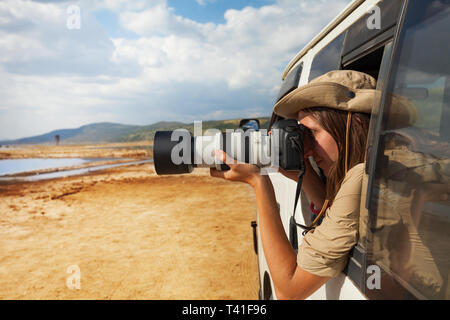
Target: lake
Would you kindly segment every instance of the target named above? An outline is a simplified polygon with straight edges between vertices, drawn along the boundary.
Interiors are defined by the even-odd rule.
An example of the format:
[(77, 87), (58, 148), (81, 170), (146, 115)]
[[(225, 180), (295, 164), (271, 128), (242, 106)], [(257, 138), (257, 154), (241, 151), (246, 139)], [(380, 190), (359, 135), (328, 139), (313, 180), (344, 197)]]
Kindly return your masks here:
[[(89, 172), (126, 165), (135, 164), (139, 164), (149, 162), (153, 162), (153, 160), (143, 160), (95, 166), (95, 162), (111, 160), (127, 160), (125, 159), (103, 158), (69, 158), (49, 159), (34, 158), (30, 159), (12, 159), (0, 160), (0, 180), (4, 181), (9, 180), (36, 181), (74, 175), (83, 174)], [(1, 176), (24, 172), (62, 167), (73, 166), (83, 164), (88, 162), (92, 163), (92, 166), (85, 168), (45, 173), (21, 177), (3, 177)]]
[(49, 158), (33, 158), (29, 159), (10, 159), (0, 160), (0, 176), (5, 175), (14, 174), (23, 172), (39, 170), (78, 165), (90, 162), (109, 160), (112, 159), (86, 158), (57, 158), (53, 159)]

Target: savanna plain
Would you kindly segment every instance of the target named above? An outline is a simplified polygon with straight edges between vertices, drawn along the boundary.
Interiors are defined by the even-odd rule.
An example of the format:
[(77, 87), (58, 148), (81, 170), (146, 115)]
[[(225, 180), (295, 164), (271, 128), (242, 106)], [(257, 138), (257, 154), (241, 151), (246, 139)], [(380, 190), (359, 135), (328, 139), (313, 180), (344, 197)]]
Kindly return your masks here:
[[(238, 299), (258, 299), (258, 276), (257, 257), (254, 251), (251, 221), (256, 220), (256, 205), (253, 191), (249, 186), (210, 177), (209, 169), (195, 169), (192, 174), (163, 176), (156, 175), (152, 162), (128, 165), (71, 176), (32, 182), (11, 179), (0, 182), (0, 299)], [(151, 149), (140, 150), (135, 142), (122, 144), (46, 146), (22, 146), (0, 151), (0, 159), (78, 157), (97, 157), (117, 161), (146, 159), (152, 156)], [(69, 168), (53, 168), (62, 171)]]

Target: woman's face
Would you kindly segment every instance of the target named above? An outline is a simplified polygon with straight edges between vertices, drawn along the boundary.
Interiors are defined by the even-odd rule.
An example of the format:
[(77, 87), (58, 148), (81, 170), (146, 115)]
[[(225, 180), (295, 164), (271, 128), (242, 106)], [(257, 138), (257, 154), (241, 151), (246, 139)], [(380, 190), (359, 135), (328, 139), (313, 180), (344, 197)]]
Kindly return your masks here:
[(332, 136), (323, 128), (321, 126), (317, 120), (310, 115), (304, 114), (301, 110), (298, 114), (298, 118), (301, 124), (302, 124), (310, 130), (311, 134), (305, 137), (304, 147), (305, 157), (312, 156), (317, 164), (324, 171), (324, 175), (328, 177), (329, 171), (332, 166), (338, 159), (338, 147)]

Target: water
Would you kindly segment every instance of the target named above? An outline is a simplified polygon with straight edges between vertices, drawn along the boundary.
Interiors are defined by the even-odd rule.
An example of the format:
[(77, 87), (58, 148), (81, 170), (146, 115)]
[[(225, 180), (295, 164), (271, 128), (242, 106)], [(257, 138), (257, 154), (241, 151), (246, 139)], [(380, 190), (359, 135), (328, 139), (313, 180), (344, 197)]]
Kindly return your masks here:
[[(144, 163), (153, 162), (153, 159), (148, 160), (130, 161), (130, 162), (110, 164), (106, 165), (92, 166), (85, 168), (62, 171), (52, 172), (32, 175), (21, 177), (2, 177), (0, 173), (0, 181), (35, 181), (44, 180), (63, 177), (83, 174), (96, 171), (120, 166), (140, 164)], [(47, 167), (44, 168), (47, 169), (54, 168), (60, 166), (74, 165), (81, 164), (87, 162), (101, 161), (108, 160), (112, 160), (109, 158), (84, 159), (78, 158), (69, 158), (65, 159), (24, 159), (4, 160), (0, 160), (0, 168), (2, 168), (2, 161), (32, 160), (66, 160), (66, 162), (55, 162), (53, 163), (59, 163), (55, 166)], [(29, 163), (41, 164), (45, 162), (36, 161), (38, 162), (31, 162)], [(37, 170), (35, 166), (34, 169), (28, 169), (24, 171)], [(47, 164), (52, 162), (46, 162), (46, 166)], [(13, 165), (17, 168), (17, 164)], [(18, 172), (24, 172), (23, 170)], [(70, 160), (74, 160), (73, 162)]]
[(148, 149), (153, 149), (153, 146), (146, 145), (144, 146), (90, 146), (85, 148), (88, 149), (129, 149), (133, 150)]
[(33, 158), (29, 159), (12, 159), (0, 160), (0, 176), (38, 170), (48, 169), (60, 167), (73, 166), (83, 164), (89, 162), (109, 160), (110, 159), (88, 158), (60, 158), (56, 159), (38, 158)]

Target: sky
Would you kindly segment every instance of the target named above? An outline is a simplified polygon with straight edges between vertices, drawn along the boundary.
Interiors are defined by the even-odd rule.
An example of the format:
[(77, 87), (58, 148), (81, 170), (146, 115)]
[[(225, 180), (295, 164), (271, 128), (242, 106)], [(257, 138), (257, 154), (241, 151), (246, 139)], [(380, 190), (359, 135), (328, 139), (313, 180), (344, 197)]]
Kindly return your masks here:
[(88, 0), (70, 1), (34, 0), (1, 0), (0, 6), (0, 140), (21, 138), (46, 133), (56, 129), (75, 128), (95, 122), (112, 122), (125, 124), (146, 125), (161, 121), (179, 121), (187, 123), (200, 120), (214, 120), (269, 116), (281, 84), (282, 72), (291, 59), (351, 1), (347, 0)]

